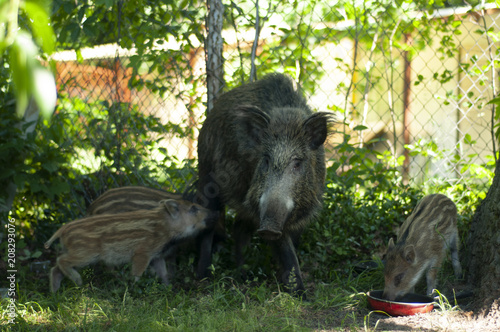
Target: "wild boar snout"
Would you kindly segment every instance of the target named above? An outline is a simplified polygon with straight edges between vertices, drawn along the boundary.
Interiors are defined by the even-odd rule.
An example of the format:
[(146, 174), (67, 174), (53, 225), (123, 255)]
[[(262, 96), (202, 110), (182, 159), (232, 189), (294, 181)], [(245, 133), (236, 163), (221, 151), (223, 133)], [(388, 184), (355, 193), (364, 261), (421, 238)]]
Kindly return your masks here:
[(257, 231), (262, 238), (269, 240), (275, 240), (281, 237), (284, 226), (295, 205), (292, 198), (281, 194), (279, 188), (275, 188), (275, 190), (268, 190), (261, 196), (259, 204), (260, 212), (260, 227)]

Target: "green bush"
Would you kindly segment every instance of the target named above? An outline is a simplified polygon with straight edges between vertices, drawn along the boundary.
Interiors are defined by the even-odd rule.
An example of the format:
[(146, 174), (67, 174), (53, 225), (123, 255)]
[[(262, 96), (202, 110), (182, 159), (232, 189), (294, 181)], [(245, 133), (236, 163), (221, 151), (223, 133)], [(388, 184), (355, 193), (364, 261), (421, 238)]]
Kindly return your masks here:
[[(355, 262), (370, 260), (372, 256), (381, 255), (389, 238), (395, 236), (395, 228), (405, 219), (409, 212), (409, 207), (413, 206), (423, 194), (409, 185), (403, 185), (399, 169), (390, 165), (383, 156), (366, 148), (354, 146), (348, 143), (342, 143), (336, 149), (339, 157), (327, 171), (327, 181), (324, 197), (324, 207), (317, 221), (307, 228), (302, 239), (300, 256), (314, 277), (325, 280), (331, 279), (336, 270), (348, 269)], [(341, 166), (347, 170), (340, 173)]]
[[(4, 189), (11, 184), (16, 186), (17, 192), (9, 214), (5, 212), (1, 220), (6, 220), (7, 215), (16, 220), (16, 237), (25, 242), (27, 251), (36, 252), (61, 224), (82, 217), (85, 213), (86, 205), (107, 189), (127, 185), (148, 185), (174, 191), (184, 190), (186, 185), (190, 183), (194, 173), (193, 161), (188, 160), (180, 162), (170, 156), (160, 143), (165, 132), (179, 131), (179, 135), (186, 135), (180, 128), (176, 128), (170, 123), (163, 125), (159, 118), (144, 114), (135, 106), (124, 104), (110, 105), (104, 102), (85, 102), (79, 99), (60, 96), (60, 104), (50, 120), (38, 119), (35, 132), (26, 135), (21, 121), (10, 108), (0, 109), (0, 138), (4, 143), (0, 150), (1, 171), (0, 184)], [(0, 194), (0, 205), (7, 207), (7, 196), (3, 190)]]
[[(183, 189), (194, 179), (195, 165), (193, 160), (181, 162), (168, 157), (168, 153), (159, 143), (162, 133), (173, 128), (170, 123), (167, 129), (157, 118), (144, 116), (133, 106), (122, 104), (119, 109), (100, 103), (83, 103), (79, 99), (63, 99), (59, 110), (54, 115), (51, 123), (40, 121), (37, 134), (24, 138), (15, 125), (17, 118), (3, 114), (1, 119), (7, 129), (1, 132), (6, 141), (13, 142), (3, 147), (1, 158), (11, 158), (12, 164), (4, 163), (3, 182), (13, 179), (19, 190), (10, 216), (21, 222), (16, 229), (18, 238), (23, 240), (22, 256), (28, 261), (37, 259), (43, 244), (61, 224), (85, 215), (85, 201), (94, 198), (105, 189), (119, 186), (140, 184), (164, 188), (172, 190)], [(378, 153), (349, 143), (349, 136), (343, 142), (334, 148), (335, 157), (329, 164), (324, 196), (324, 207), (317, 219), (306, 228), (300, 242), (298, 255), (304, 270), (315, 280), (329, 280), (340, 271), (348, 272), (354, 263), (383, 256), (389, 238), (396, 236), (397, 228), (411, 212), (420, 198), (431, 193), (442, 192), (456, 202), (459, 213), (459, 229), (463, 244), (476, 206), (485, 195), (493, 177), (493, 161), (485, 165), (474, 165), (471, 160), (459, 165), (460, 171), (483, 175), (488, 181), (479, 182), (474, 178), (460, 182), (444, 181), (432, 176), (421, 184), (412, 182), (407, 185), (402, 184), (402, 159), (396, 160), (388, 153)], [(246, 250), (246, 267), (250, 280), (263, 281), (274, 275), (277, 267), (268, 248), (258, 236), (254, 235), (250, 246)], [(239, 275), (233, 257), (233, 244), (230, 237), (223, 249), (214, 256), (214, 274), (219, 277)], [(115, 137), (122, 132), (137, 133), (127, 135), (127, 142), (118, 148)], [(180, 259), (185, 266), (193, 265), (195, 259), (194, 250)], [(430, 155), (420, 146), (411, 151), (412, 155)], [(226, 227), (229, 233), (235, 217), (229, 212)], [(179, 278), (186, 280), (192, 278), (191, 271), (187, 270), (179, 274)], [(78, 149), (66, 136), (79, 140)], [(100, 127), (86, 120), (102, 122)], [(23, 154), (15, 153), (20, 147)], [(117, 117), (116, 113), (126, 113)], [(91, 158), (97, 163), (89, 163)]]

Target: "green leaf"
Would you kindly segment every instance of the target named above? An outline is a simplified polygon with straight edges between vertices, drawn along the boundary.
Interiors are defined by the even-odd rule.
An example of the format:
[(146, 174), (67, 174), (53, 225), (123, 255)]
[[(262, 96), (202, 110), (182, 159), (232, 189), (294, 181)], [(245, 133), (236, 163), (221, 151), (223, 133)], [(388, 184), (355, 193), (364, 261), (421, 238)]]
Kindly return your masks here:
[(35, 252), (31, 254), (31, 258), (37, 258), (41, 256), (42, 254), (42, 252), (40, 250), (36, 250)]
[(60, 195), (60, 194), (69, 192), (70, 188), (69, 184), (66, 182), (58, 181), (54, 181), (48, 189), (52, 195)]
[(363, 125), (358, 125), (356, 126), (352, 129), (356, 131), (358, 130), (360, 131), (368, 129), (369, 128)]
[(96, 5), (104, 5), (107, 9), (112, 7), (114, 4), (114, 0), (96, 0)]
[(50, 24), (50, 19), (48, 14), (45, 8), (41, 6), (39, 1), (29, 0), (25, 2), (21, 2), (22, 7), (26, 13), (29, 19), (29, 21), (32, 27), (33, 34), (39, 44), (45, 53), (50, 54), (54, 53), (56, 38), (52, 27)]
[(51, 116), (55, 108), (57, 99), (56, 85), (54, 77), (52, 73), (47, 69), (38, 65), (33, 69), (32, 76), (32, 86), (33, 96), (40, 110), (43, 117), (48, 118)]
[(41, 192), (41, 191), (46, 192), (46, 188), (45, 184), (40, 183), (36, 182), (32, 182), (30, 183), (31, 187), (31, 191), (32, 193), (36, 193)]
[(464, 142), (467, 144), (471, 145), (475, 143), (475, 141), (473, 141), (471, 136), (470, 134), (466, 134), (464, 137)]
[(186, 9), (189, 3), (189, 1), (187, 0), (181, 0), (180, 4), (179, 5), (179, 9), (182, 10)]
[(500, 95), (496, 97), (489, 101), (487, 104), (493, 104), (497, 106), (500, 106)]
[(44, 169), (51, 173), (55, 172), (58, 168), (59, 164), (57, 162), (53, 161), (45, 161), (47, 162), (42, 162), (42, 164), (41, 164)]
[(81, 52), (81, 49), (77, 49), (76, 51), (76, 55), (78, 63), (83, 63), (84, 59)]
[(10, 52), (10, 64), (13, 82), (15, 86), (16, 104), (16, 112), (19, 117), (23, 116), (29, 102), (29, 97), (31, 93), (31, 88), (30, 84), (31, 78), (31, 72), (37, 51), (36, 47), (28, 33), (21, 31), (19, 31), (12, 45)]

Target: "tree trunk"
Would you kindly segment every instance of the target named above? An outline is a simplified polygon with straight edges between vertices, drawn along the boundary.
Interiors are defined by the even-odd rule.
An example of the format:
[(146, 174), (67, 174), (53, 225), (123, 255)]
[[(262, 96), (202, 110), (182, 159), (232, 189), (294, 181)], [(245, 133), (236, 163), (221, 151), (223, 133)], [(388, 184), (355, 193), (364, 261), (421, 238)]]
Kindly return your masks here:
[(207, 0), (208, 11), (207, 22), (207, 32), (205, 48), (206, 60), (207, 86), (207, 113), (210, 112), (217, 97), (221, 93), (224, 86), (223, 69), (223, 45), (222, 32), (224, 8), (221, 0)]
[(468, 281), (475, 289), (475, 296), (483, 305), (483, 309), (488, 310), (494, 301), (500, 301), (500, 163), (496, 164), (495, 177), (486, 197), (477, 210), (473, 218), (471, 228), (467, 242), (467, 259), (466, 263), (468, 267)]

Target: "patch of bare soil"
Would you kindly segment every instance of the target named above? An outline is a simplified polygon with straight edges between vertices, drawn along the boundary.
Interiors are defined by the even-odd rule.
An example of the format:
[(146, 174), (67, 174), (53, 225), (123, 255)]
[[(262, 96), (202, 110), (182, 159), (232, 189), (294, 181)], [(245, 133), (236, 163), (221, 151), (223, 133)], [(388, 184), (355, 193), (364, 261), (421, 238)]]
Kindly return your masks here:
[[(358, 309), (330, 310), (321, 314), (318, 321), (322, 321), (321, 327), (314, 330), (323, 332), (336, 331), (425, 331), (433, 332), (436, 331), (462, 332), (500, 332), (500, 299), (497, 299), (486, 313), (480, 309), (476, 311), (467, 309), (471, 304), (447, 310), (435, 309), (429, 313), (410, 316), (392, 317), (383, 314), (372, 312), (368, 309)], [(325, 320), (325, 313), (329, 317)]]
[[(491, 305), (485, 307), (484, 302), (471, 296), (464, 296), (458, 300), (455, 306), (446, 303), (442, 309), (437, 304), (431, 312), (410, 316), (392, 317), (386, 314), (372, 311), (367, 304), (351, 308), (340, 308), (324, 310), (316, 317), (319, 324), (315, 327), (317, 331), (420, 331), (479, 332), (500, 332), (500, 298), (490, 301)], [(467, 293), (462, 287), (455, 285), (454, 289), (461, 293)], [(447, 298), (452, 301), (453, 295)]]
[(493, 331), (497, 332), (500, 331), (500, 300), (496, 300), (486, 314), (482, 312), (467, 311), (463, 309), (445, 310), (435, 310), (426, 314), (418, 314), (413, 316), (395, 317), (386, 317), (376, 314), (371, 316), (369, 326), (372, 331), (430, 331), (479, 331)]
[[(373, 311), (368, 307), (368, 303), (354, 308), (344, 308), (340, 310), (329, 310), (328, 315), (330, 322), (318, 329), (318, 331), (423, 331), (476, 332), (500, 332), (500, 298), (493, 297), (486, 300), (474, 297), (469, 287), (464, 281), (452, 282), (443, 282), (442, 288), (452, 306), (447, 301), (442, 308), (435, 304), (432, 312), (410, 316), (392, 317), (386, 314)], [(491, 296), (498, 293), (492, 291)]]

